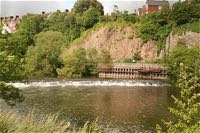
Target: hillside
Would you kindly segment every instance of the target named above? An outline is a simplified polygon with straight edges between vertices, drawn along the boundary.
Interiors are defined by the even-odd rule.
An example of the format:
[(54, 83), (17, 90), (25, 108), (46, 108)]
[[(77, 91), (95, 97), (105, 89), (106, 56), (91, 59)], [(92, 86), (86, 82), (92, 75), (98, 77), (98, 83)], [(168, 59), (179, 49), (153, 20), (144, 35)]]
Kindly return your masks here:
[[(161, 57), (165, 54), (163, 49), (160, 54), (157, 54), (157, 43), (154, 41), (148, 41), (147, 43), (143, 43), (143, 40), (136, 35), (136, 29), (128, 24), (113, 23), (109, 23), (109, 24), (97, 26), (90, 30), (85, 32), (82, 36), (73, 42), (70, 46), (70, 47), (65, 50), (64, 49), (63, 56), (67, 53), (71, 53), (74, 49), (81, 47), (87, 49), (94, 48), (98, 51), (105, 50), (109, 51), (112, 57), (115, 62), (120, 62), (124, 60), (126, 58), (131, 58), (134, 54), (135, 53), (139, 52), (142, 58), (143, 62), (147, 61), (151, 61)], [(167, 38), (166, 44), (167, 50), (171, 51), (172, 48), (177, 44), (178, 40), (184, 38), (188, 44), (192, 44), (190, 45), (197, 44), (200, 40), (200, 35), (199, 33), (189, 32), (185, 32), (187, 33), (181, 35), (175, 34), (176, 35), (170, 34), (170, 37)]]

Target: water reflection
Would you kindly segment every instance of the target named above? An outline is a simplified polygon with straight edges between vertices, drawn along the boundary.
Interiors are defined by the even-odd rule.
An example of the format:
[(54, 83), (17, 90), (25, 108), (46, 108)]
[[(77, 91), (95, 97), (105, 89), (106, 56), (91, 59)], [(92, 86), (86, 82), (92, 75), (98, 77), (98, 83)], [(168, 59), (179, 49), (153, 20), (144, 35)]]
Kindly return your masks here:
[(39, 113), (48, 114), (52, 114), (60, 112), (60, 119), (66, 119), (81, 126), (86, 122), (95, 120), (98, 116), (99, 120), (99, 123), (105, 127), (109, 125), (110, 128), (128, 129), (130, 131), (136, 128), (142, 128), (150, 130), (155, 128), (155, 124), (160, 123), (161, 119), (165, 119), (169, 115), (167, 108), (171, 103), (170, 94), (171, 96), (170, 88), (162, 86), (163, 87), (123, 87), (111, 86), (97, 87), (99, 86), (91, 87), (68, 87), (70, 86), (62, 88), (61, 87), (45, 88), (34, 88), (24, 89), (23, 92), (26, 96), (26, 100), (22, 103), (15, 107), (15, 108), (20, 110), (22, 112), (27, 112), (35, 108)]

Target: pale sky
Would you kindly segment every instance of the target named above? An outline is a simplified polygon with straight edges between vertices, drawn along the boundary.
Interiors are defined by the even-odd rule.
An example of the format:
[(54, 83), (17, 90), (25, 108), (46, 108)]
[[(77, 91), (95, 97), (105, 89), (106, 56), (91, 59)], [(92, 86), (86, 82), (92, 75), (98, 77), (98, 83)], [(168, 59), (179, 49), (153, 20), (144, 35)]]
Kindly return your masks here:
[[(65, 11), (63, 10), (68, 9), (70, 10), (73, 6), (76, 0), (0, 0), (0, 16), (3, 17), (7, 16), (24, 15), (28, 13), (40, 13), (43, 11), (48, 12), (52, 12), (58, 10)], [(115, 6), (116, 4), (119, 8), (119, 10), (126, 10), (130, 12), (134, 12), (134, 10), (140, 7), (145, 4), (145, 0), (98, 0), (103, 4), (105, 13), (109, 13), (113, 11), (114, 4)]]

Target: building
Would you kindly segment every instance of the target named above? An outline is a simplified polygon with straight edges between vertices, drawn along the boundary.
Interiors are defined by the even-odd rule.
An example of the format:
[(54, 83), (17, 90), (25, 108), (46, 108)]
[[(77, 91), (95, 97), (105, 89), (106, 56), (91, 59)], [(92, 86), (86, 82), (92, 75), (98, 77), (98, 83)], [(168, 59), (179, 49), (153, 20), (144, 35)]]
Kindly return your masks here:
[(138, 13), (136, 14), (141, 15), (151, 13), (160, 11), (160, 9), (164, 6), (169, 6), (169, 1), (165, 0), (146, 0), (146, 4), (141, 8), (138, 8)]
[(16, 28), (17, 24), (21, 23), (20, 22), (20, 18), (18, 15), (15, 17), (12, 16), (8, 17), (1, 17), (0, 26), (1, 28), (2, 26), (2, 34), (11, 33), (12, 33), (16, 32)]

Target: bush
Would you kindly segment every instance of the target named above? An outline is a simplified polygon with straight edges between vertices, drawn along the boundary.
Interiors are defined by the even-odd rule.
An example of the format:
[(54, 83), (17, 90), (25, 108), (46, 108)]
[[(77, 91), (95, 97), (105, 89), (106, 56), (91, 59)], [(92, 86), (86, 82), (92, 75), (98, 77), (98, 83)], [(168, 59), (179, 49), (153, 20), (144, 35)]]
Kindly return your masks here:
[(140, 61), (142, 58), (139, 52), (135, 52), (137, 53), (134, 53), (133, 58), (135, 61)]
[(86, 53), (85, 49), (81, 48), (77, 48), (79, 49), (75, 49), (72, 54), (68, 55), (63, 59), (64, 65), (65, 66), (61, 69), (58, 69), (57, 71), (59, 76), (63, 77), (72, 78), (80, 78), (84, 76), (85, 76), (86, 72), (86, 66), (87, 62)]
[(9, 104), (7, 105), (14, 105), (19, 102), (22, 102), (24, 99), (23, 95), (22, 95), (20, 90), (16, 88), (11, 85), (7, 85), (3, 82), (0, 81), (0, 98), (1, 98), (7, 103)]
[(188, 48), (184, 43), (186, 42), (180, 42), (179, 40), (179, 44), (173, 49), (171, 53), (167, 58), (166, 64), (168, 68), (168, 72), (169, 76), (172, 81), (176, 81), (177, 79), (178, 74), (180, 73), (179, 64), (181, 63), (185, 64), (187, 68), (187, 72), (194, 73), (199, 69), (200, 63), (199, 58), (200, 60), (200, 48), (196, 47), (194, 47)]
[(130, 58), (127, 58), (123, 60), (123, 63), (132, 63), (134, 61)]
[(91, 76), (95, 75), (97, 72), (96, 68), (97, 68), (98, 65), (109, 66), (113, 65), (112, 64), (112, 59), (110, 54), (108, 51), (104, 50), (101, 51), (100, 54), (94, 48), (86, 50), (82, 48), (78, 48), (73, 51), (73, 53), (66, 55), (63, 57), (64, 67), (60, 69), (57, 69), (57, 71), (60, 77), (75, 78), (79, 78)]
[(187, 72), (187, 66), (186, 68), (182, 62), (180, 65), (180, 73), (178, 77), (177, 88), (179, 89), (180, 93), (178, 97), (172, 96), (172, 97), (174, 100), (175, 105), (172, 109), (172, 107), (169, 108), (171, 113), (175, 116), (175, 120), (172, 120), (168, 122), (164, 122), (164, 123), (166, 126), (166, 132), (171, 133), (195, 133), (200, 132), (200, 116), (199, 118), (200, 109), (199, 111), (200, 105), (199, 101), (200, 95), (200, 93), (197, 93), (198, 89), (200, 89), (200, 76), (199, 78), (200, 72), (200, 68), (195, 75), (195, 73), (193, 73)]

